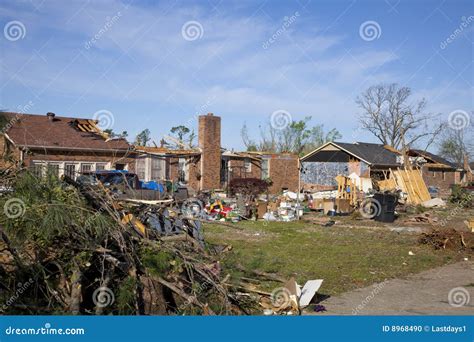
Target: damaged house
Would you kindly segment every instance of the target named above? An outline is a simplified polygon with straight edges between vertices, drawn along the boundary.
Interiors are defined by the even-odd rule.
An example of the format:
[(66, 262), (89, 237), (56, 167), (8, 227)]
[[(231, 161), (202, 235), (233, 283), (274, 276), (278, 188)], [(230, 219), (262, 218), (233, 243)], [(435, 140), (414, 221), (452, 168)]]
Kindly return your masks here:
[[(338, 175), (348, 176), (354, 173), (360, 177), (369, 177), (376, 180), (390, 178), (390, 170), (395, 170), (403, 166), (403, 157), (401, 152), (387, 145), (359, 142), (354, 143), (328, 142), (301, 158), (302, 166), (302, 182), (319, 190), (333, 189), (337, 184), (334, 178)], [(462, 183), (466, 177), (465, 172), (446, 160), (436, 155), (426, 151), (413, 149), (408, 151), (409, 160), (413, 167), (420, 169), (426, 185), (437, 189), (440, 196), (444, 197), (448, 196), (453, 185)]]
[(439, 156), (426, 151), (413, 149), (408, 151), (408, 154), (411, 162), (419, 167), (421, 171), (423, 179), (428, 186), (437, 188), (441, 197), (445, 197), (449, 196), (452, 186), (456, 184), (460, 184), (468, 180), (468, 171), (458, 167), (454, 164)]
[(46, 169), (60, 176), (64, 174), (73, 177), (81, 173), (112, 169), (117, 170), (126, 170), (137, 173), (141, 181), (163, 181), (168, 180), (186, 184), (190, 190), (198, 191), (202, 190), (225, 189), (230, 181), (235, 178), (258, 178), (272, 180), (271, 192), (276, 193), (286, 189), (294, 191), (298, 190), (298, 156), (289, 154), (270, 154), (227, 151), (221, 147), (221, 118), (212, 114), (199, 116), (199, 147), (187, 149), (170, 149), (163, 147), (154, 147), (132, 146), (123, 138), (111, 138), (98, 127), (96, 120), (57, 116), (53, 113), (39, 115), (12, 113), (2, 113), (4, 130), (0, 136), (0, 148), (2, 152), (0, 168), (5, 168), (12, 164), (18, 164), (31, 168), (39, 174), (44, 174)]
[(400, 154), (391, 147), (378, 144), (358, 142), (354, 143), (332, 142), (328, 142), (301, 158), (302, 168), (302, 182), (313, 185), (322, 189), (330, 189), (337, 185), (335, 178), (338, 174), (348, 176), (353, 173), (360, 177), (369, 177), (377, 179), (383, 179), (385, 173), (389, 172), (390, 168), (396, 168), (400, 166), (396, 159)]
[(274, 154), (258, 152), (235, 152), (221, 148), (221, 118), (211, 113), (199, 116), (198, 129), (198, 147), (190, 149), (168, 149), (164, 147), (136, 147), (138, 153), (136, 163), (136, 169), (140, 179), (147, 181), (159, 181), (168, 180), (179, 181), (187, 185), (190, 190), (197, 191), (219, 189), (225, 189), (231, 180), (235, 178), (255, 178), (271, 180), (270, 193), (277, 193), (287, 189), (295, 192), (298, 188), (298, 156), (290, 154)]
[(4, 168), (11, 164), (19, 164), (32, 169), (38, 174), (43, 174), (47, 170), (60, 176), (64, 174), (73, 177), (78, 174), (86, 172), (110, 169), (127, 170), (133, 171), (135, 166), (135, 153), (125, 139), (121, 138), (113, 139), (99, 129), (95, 120), (56, 116), (53, 112), (45, 115), (37, 115), (6, 112), (8, 113), (1, 113), (5, 128), (0, 136), (0, 150), (2, 154), (0, 161), (0, 168)]

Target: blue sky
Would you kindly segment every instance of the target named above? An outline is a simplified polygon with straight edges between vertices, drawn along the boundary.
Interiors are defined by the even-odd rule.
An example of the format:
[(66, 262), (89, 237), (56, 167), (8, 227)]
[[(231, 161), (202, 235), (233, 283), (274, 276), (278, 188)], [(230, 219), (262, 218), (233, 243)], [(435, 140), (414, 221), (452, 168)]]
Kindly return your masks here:
[(312, 115), (314, 124), (324, 124), (326, 130), (337, 126), (346, 141), (375, 141), (373, 137), (358, 128), (356, 96), (372, 84), (394, 82), (413, 88), (413, 100), (426, 97), (430, 113), (441, 113), (446, 119), (453, 110), (473, 111), (473, 75), (474, 1), (223, 1), (216, 0), (188, 1), (6, 1), (0, 3), (0, 22), (3, 33), (0, 37), (0, 108), (18, 111), (27, 106), (27, 112), (43, 114), (51, 112), (66, 116), (90, 117), (102, 110), (112, 113), (114, 131), (128, 130), (131, 139), (144, 128), (149, 128), (156, 142), (173, 126), (181, 124), (196, 128), (196, 114), (211, 112), (222, 117), (224, 147), (243, 149), (239, 131), (245, 121), (256, 136), (259, 124), (265, 123), (276, 110), (285, 110), (296, 120)]

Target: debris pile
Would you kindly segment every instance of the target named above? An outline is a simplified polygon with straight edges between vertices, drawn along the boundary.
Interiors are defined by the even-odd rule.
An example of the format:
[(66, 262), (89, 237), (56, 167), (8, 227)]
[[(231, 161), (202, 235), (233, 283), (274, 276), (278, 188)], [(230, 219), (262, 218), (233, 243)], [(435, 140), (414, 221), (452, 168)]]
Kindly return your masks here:
[(419, 239), (419, 244), (425, 244), (432, 245), (436, 249), (449, 249), (458, 251), (462, 251), (470, 253), (474, 253), (474, 233), (470, 232), (461, 232), (454, 229), (444, 229), (442, 230), (434, 229), (431, 231), (426, 233), (422, 233)]
[(283, 287), (280, 287), (274, 290), (269, 297), (263, 297), (260, 302), (261, 305), (264, 309), (264, 315), (297, 315), (301, 313), (301, 310), (307, 307), (315, 296), (322, 284), (323, 280), (320, 279), (307, 281), (303, 287), (297, 284), (294, 278), (292, 278), (285, 283)]
[(219, 261), (219, 254), (204, 243), (199, 220), (195, 220), (182, 214), (179, 208), (167, 202), (156, 204), (131, 203), (117, 199), (114, 193), (103, 187), (82, 187), (69, 179), (61, 181), (52, 175), (39, 179), (27, 172), (19, 172), (6, 181), (2, 178), (2, 187), (15, 189), (0, 196), (0, 204), (8, 215), (0, 217), (0, 301), (5, 304), (0, 310), (7, 314), (51, 314), (59, 312), (73, 314), (137, 314), (146, 315), (153, 314), (168, 315), (191, 314), (211, 315), (218, 314), (248, 314), (258, 310), (258, 298), (244, 291), (237, 291)]

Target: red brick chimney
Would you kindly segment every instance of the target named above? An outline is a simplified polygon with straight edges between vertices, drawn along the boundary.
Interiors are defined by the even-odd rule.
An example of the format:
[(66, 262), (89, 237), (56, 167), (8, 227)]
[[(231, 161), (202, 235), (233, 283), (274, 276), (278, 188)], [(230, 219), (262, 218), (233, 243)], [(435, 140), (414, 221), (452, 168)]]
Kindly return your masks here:
[(221, 158), (221, 119), (219, 116), (215, 116), (211, 113), (199, 116), (199, 129), (198, 134), (199, 146), (202, 152), (201, 157), (201, 172), (200, 189), (203, 190), (219, 189), (221, 186), (220, 180)]

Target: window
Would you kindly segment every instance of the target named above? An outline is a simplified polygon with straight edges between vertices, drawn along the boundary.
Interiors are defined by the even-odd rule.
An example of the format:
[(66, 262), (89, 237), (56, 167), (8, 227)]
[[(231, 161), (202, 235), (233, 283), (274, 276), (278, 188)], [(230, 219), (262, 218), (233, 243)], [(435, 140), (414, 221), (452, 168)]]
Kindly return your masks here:
[(118, 163), (115, 164), (115, 169), (118, 170), (126, 170), (126, 164)]
[(164, 165), (165, 161), (161, 159), (157, 158), (152, 158), (151, 161), (151, 180), (160, 180), (164, 178), (164, 174), (163, 173), (164, 169)]
[(48, 174), (53, 175), (56, 177), (59, 177), (59, 168), (60, 170), (59, 164), (48, 164), (48, 169), (47, 167), (48, 173)]
[(270, 178), (269, 171), (269, 159), (262, 159), (261, 163), (262, 171), (262, 179), (266, 179)]
[(67, 177), (69, 177), (73, 179), (75, 178), (76, 169), (75, 168), (75, 164), (67, 164), (66, 162), (65, 166), (64, 173)]
[(442, 179), (445, 180), (446, 180), (446, 175), (445, 171), (442, 171)]
[(250, 173), (252, 170), (252, 164), (250, 160), (251, 159), (245, 159), (244, 162), (244, 168), (245, 172)]
[(32, 164), (32, 173), (37, 177), (41, 177), (43, 176), (44, 164), (42, 163), (37, 163), (37, 162)]
[(92, 164), (90, 163), (82, 163), (81, 166), (81, 173), (85, 173), (93, 171), (92, 170)]
[(148, 181), (147, 177), (146, 176), (146, 167), (147, 157), (141, 157), (136, 160), (136, 168), (137, 174), (140, 180)]
[(105, 163), (97, 163), (96, 166), (96, 171), (101, 171), (106, 170), (106, 168), (107, 164)]
[(178, 181), (181, 182), (187, 182), (188, 178), (188, 176), (186, 160), (185, 158), (179, 158), (178, 167)]

